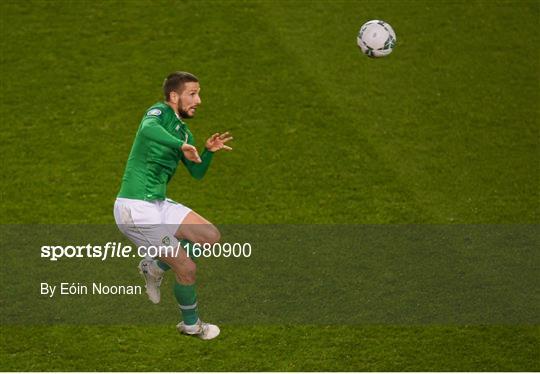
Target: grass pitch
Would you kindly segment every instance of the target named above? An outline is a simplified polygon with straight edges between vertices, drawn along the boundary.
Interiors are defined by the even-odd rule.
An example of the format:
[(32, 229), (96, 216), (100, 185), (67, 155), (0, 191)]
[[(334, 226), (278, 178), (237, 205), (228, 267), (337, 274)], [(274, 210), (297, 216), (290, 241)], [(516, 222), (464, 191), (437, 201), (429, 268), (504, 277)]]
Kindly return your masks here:
[[(540, 65), (538, 27), (539, 1), (456, 2), (248, 1), (125, 2), (7, 1), (0, 2), (2, 91), (2, 224), (113, 223), (112, 206), (137, 125), (145, 109), (160, 98), (160, 83), (166, 74), (177, 69), (194, 72), (201, 79), (203, 106), (190, 125), (200, 145), (214, 131), (230, 130), (235, 136), (233, 153), (218, 155), (203, 182), (193, 181), (180, 169), (169, 187), (169, 197), (188, 205), (217, 224), (296, 223), (537, 224), (539, 220), (539, 99)], [(178, 337), (172, 326), (2, 326), (0, 356), (1, 370), (269, 370), (438, 370), (467, 370), (515, 371), (540, 370), (538, 353), (540, 334), (537, 326), (223, 326), (223, 337), (212, 343)], [(397, 48), (388, 58), (373, 60), (361, 55), (354, 42), (361, 23), (378, 17), (390, 23), (397, 32)]]

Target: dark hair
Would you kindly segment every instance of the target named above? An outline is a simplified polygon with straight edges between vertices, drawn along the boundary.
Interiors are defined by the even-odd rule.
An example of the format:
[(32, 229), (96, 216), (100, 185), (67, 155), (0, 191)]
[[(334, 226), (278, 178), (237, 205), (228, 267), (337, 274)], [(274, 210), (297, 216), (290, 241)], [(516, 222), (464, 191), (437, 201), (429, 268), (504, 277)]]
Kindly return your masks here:
[(176, 91), (182, 88), (183, 84), (187, 82), (199, 82), (198, 78), (194, 75), (187, 72), (178, 71), (172, 73), (168, 75), (163, 84), (163, 92), (166, 101), (170, 100), (170, 94), (172, 91)]

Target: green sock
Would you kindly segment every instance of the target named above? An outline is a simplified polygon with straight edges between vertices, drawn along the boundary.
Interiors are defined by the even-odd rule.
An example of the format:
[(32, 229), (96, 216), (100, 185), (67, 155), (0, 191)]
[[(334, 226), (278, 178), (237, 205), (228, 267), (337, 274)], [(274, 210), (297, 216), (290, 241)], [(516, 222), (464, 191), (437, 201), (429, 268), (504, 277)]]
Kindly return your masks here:
[(166, 263), (158, 259), (156, 261), (157, 266), (164, 271), (167, 271), (171, 269), (171, 267)]
[(189, 325), (194, 325), (198, 320), (197, 298), (195, 288), (195, 284), (189, 285), (185, 285), (175, 282), (174, 287), (174, 294), (180, 308), (182, 317), (184, 324)]

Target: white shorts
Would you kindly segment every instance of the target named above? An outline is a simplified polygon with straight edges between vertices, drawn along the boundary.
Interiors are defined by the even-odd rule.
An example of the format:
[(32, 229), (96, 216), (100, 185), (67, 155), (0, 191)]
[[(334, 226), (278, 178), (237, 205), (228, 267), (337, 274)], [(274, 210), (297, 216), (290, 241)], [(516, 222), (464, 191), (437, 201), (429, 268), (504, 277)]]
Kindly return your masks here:
[(122, 198), (117, 198), (114, 205), (114, 215), (116, 223), (121, 232), (138, 247), (159, 246), (170, 246), (174, 248), (178, 247), (178, 239), (174, 236), (183, 221), (191, 209), (170, 199), (150, 201)]

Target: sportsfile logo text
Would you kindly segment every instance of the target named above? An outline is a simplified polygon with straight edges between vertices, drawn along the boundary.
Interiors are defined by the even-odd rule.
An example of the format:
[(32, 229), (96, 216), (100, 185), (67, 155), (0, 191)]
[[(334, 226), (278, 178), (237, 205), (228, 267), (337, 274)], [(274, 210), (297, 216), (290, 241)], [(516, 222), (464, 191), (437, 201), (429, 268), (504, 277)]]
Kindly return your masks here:
[(250, 257), (252, 252), (252, 247), (250, 243), (218, 243), (212, 244), (206, 243), (202, 244), (196, 243), (184, 249), (179, 242), (176, 246), (169, 245), (151, 246), (139, 246), (134, 253), (133, 247), (129, 245), (124, 245), (120, 242), (108, 242), (104, 245), (93, 245), (89, 243), (85, 245), (69, 245), (65, 246), (57, 245), (46, 245), (41, 247), (41, 258), (47, 258), (51, 261), (57, 261), (62, 258), (99, 258), (103, 261), (109, 258), (152, 257), (177, 257), (181, 250), (185, 250), (189, 257), (233, 257), (237, 258), (242, 257)]

